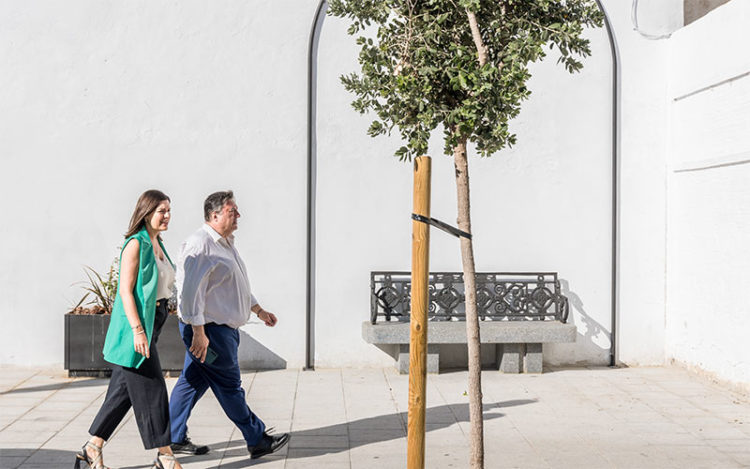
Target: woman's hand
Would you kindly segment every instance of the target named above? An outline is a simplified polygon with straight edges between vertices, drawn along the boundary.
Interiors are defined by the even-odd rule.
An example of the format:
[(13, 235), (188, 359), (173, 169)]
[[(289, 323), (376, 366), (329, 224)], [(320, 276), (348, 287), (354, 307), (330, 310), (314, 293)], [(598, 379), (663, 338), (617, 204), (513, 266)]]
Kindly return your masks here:
[(149, 346), (148, 339), (145, 332), (142, 328), (137, 328), (139, 329), (133, 331), (134, 335), (134, 348), (136, 352), (146, 357), (146, 358), (150, 358), (150, 351)]
[(126, 317), (132, 328), (134, 347), (135, 352), (149, 358), (150, 354), (148, 338), (142, 326), (141, 319), (138, 313), (133, 292), (137, 279), (139, 264), (139, 241), (136, 239), (131, 239), (124, 248), (121, 259), (121, 264), (119, 282), (119, 294), (122, 300)]

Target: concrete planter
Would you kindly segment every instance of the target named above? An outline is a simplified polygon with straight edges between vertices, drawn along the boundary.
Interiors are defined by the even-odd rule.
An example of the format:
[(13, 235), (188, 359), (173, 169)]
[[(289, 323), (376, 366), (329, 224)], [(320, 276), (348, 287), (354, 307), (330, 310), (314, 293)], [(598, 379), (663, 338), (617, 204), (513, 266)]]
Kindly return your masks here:
[[(103, 359), (102, 350), (110, 318), (109, 314), (93, 315), (77, 315), (65, 314), (65, 346), (64, 366), (70, 376), (108, 376), (111, 372), (111, 365)], [(163, 371), (176, 374), (182, 370), (184, 360), (185, 348), (179, 333), (178, 320), (175, 315), (169, 315), (159, 337), (158, 346), (159, 356)]]

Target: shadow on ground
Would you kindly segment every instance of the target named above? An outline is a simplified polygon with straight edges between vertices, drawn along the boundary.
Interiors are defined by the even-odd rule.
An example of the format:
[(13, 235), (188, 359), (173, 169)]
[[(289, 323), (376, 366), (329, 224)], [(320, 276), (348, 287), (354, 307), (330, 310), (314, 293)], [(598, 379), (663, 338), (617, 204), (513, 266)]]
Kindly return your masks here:
[[(292, 432), (289, 452), (285, 458), (289, 459), (304, 458), (346, 451), (356, 447), (398, 439), (406, 437), (407, 412), (401, 412), (356, 420), (351, 422)], [(429, 432), (445, 428), (457, 422), (469, 422), (469, 404), (456, 404), (439, 406), (428, 408), (426, 412), (426, 431)], [(189, 462), (203, 461), (208, 468), (216, 469), (219, 465), (210, 465), (211, 461), (223, 457), (232, 458), (249, 456), (244, 441), (224, 441), (211, 444), (213, 452), (203, 456), (181, 457), (180, 461)], [(498, 411), (502, 408), (536, 403), (538, 400), (510, 400), (483, 405), (483, 413), (485, 421), (502, 417), (506, 415)], [(256, 460), (245, 459), (225, 464), (221, 464), (221, 468), (232, 469), (247, 467), (277, 460), (278, 456), (271, 456)], [(141, 466), (135, 466), (127, 469), (134, 469)], [(221, 447), (226, 449), (221, 453)]]
[[(303, 458), (345, 451), (356, 447), (398, 439), (406, 437), (407, 412), (401, 412), (356, 420), (351, 422), (292, 432), (291, 448), (292, 452), (285, 457), (289, 459)], [(213, 442), (208, 444), (213, 448), (209, 454), (201, 456), (180, 456), (179, 460), (185, 463), (202, 463), (202, 467), (217, 468), (222, 459), (242, 457), (247, 458), (220, 466), (227, 469), (247, 467), (278, 460), (279, 455), (272, 455), (256, 460), (250, 460), (244, 440)], [(38, 466), (59, 467), (70, 467), (74, 464), (77, 448), (69, 451), (52, 449), (2, 448), (3, 467), (16, 468), (23, 464)], [(468, 404), (433, 406), (426, 410), (426, 431), (429, 432), (445, 428), (457, 422), (469, 422)], [(509, 400), (483, 405), (483, 413), (485, 421), (503, 417), (502, 408), (536, 403), (536, 400)], [(153, 467), (150, 460), (146, 459), (139, 465), (122, 467), (121, 469), (139, 469)], [(107, 460), (105, 447), (105, 459), (108, 464), (116, 464), (116, 461)]]
[(23, 464), (35, 467), (48, 467), (52, 468), (67, 467), (74, 467), (76, 450), (69, 451), (49, 449), (42, 449), (36, 450), (28, 448), (2, 448), (0, 451), (0, 464), (3, 469), (15, 469), (19, 467)]
[(0, 393), (0, 395), (5, 395), (27, 393), (51, 391), (58, 391), (67, 388), (80, 388), (96, 386), (105, 386), (108, 384), (109, 378), (91, 378), (93, 379), (70, 378), (70, 381), (59, 382), (45, 385), (31, 386), (26, 387), (22, 384), (12, 389)]

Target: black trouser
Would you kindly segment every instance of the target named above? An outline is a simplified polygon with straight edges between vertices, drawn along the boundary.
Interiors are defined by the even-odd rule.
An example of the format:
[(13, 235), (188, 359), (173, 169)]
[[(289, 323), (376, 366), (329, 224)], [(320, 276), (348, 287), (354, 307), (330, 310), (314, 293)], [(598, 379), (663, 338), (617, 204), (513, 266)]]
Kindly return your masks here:
[(145, 449), (150, 449), (171, 445), (168, 396), (156, 346), (159, 334), (167, 317), (167, 300), (158, 300), (150, 349), (150, 357), (143, 362), (139, 368), (131, 368), (114, 365), (105, 400), (89, 429), (89, 433), (105, 440), (109, 439), (132, 405), (138, 427)]

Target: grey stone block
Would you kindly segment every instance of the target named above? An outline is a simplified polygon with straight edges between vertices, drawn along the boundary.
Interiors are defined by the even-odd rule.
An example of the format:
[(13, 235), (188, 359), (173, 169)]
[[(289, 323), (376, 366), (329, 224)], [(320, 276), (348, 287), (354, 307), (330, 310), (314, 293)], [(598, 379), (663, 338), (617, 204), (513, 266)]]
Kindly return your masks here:
[(542, 373), (543, 369), (543, 344), (539, 343), (530, 343), (525, 345), (525, 351), (523, 363), (523, 371), (526, 373)]
[[(558, 321), (480, 321), (480, 337), (481, 343), (556, 343), (575, 342), (577, 329), (573, 324), (564, 324)], [(364, 321), (362, 328), (362, 336), (365, 341), (372, 344), (404, 344), (409, 343), (410, 326), (409, 322), (388, 322), (372, 324)], [(428, 343), (437, 344), (466, 343), (466, 327), (465, 322), (453, 321), (427, 323)]]
[[(427, 373), (432, 373), (436, 374), (439, 373), (439, 346), (435, 344), (428, 344), (427, 351)], [(409, 344), (400, 344), (399, 348), (397, 364), (397, 368), (400, 374), (409, 374)]]
[[(556, 321), (480, 321), (480, 340), (482, 344), (496, 344), (496, 362), (502, 371), (508, 373), (518, 373), (522, 371), (533, 373), (541, 373), (543, 368), (542, 343), (555, 343), (576, 342), (577, 326)], [(408, 373), (409, 358), (408, 353), (410, 338), (410, 323), (397, 321), (373, 324), (365, 321), (362, 326), (362, 337), (366, 342), (380, 346), (391, 344), (398, 345), (397, 369), (403, 374)], [(447, 321), (443, 322), (427, 322), (428, 343), (428, 360), (427, 367), (429, 373), (437, 373), (439, 369), (439, 353), (438, 344), (466, 344), (466, 323), (458, 321)]]
[(500, 362), (500, 371), (507, 373), (520, 373), (522, 370), (522, 360), (524, 345), (522, 344), (503, 344), (502, 346), (503, 350)]

